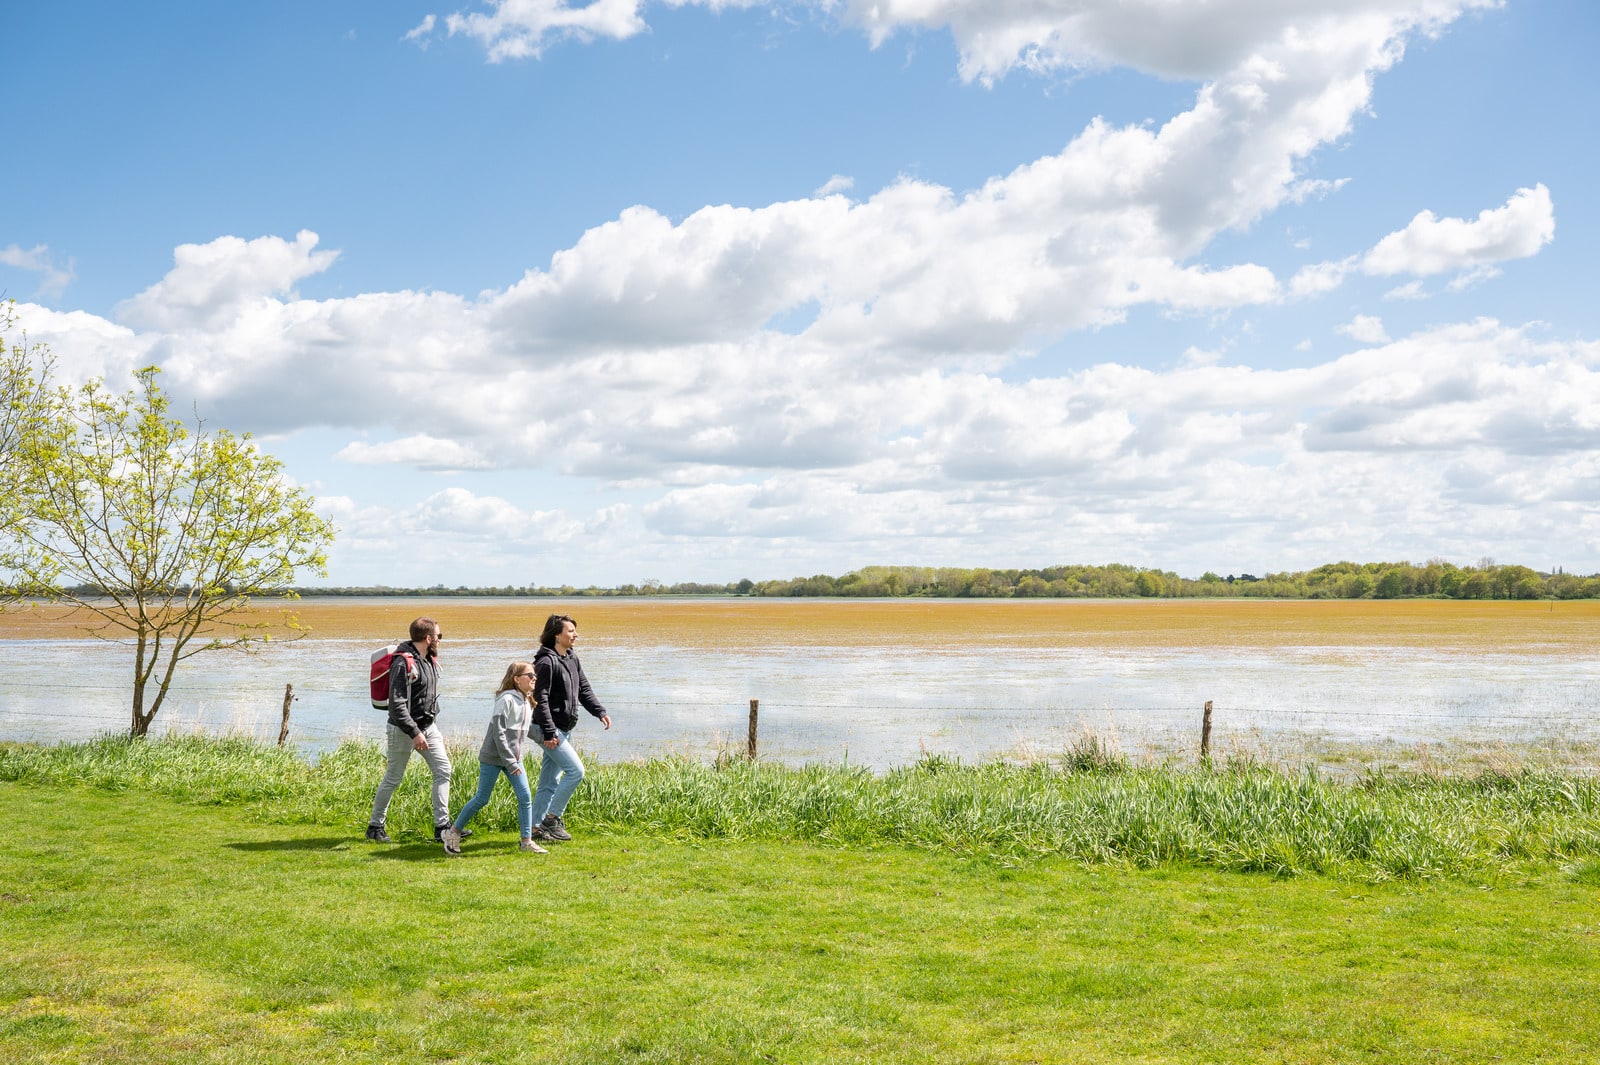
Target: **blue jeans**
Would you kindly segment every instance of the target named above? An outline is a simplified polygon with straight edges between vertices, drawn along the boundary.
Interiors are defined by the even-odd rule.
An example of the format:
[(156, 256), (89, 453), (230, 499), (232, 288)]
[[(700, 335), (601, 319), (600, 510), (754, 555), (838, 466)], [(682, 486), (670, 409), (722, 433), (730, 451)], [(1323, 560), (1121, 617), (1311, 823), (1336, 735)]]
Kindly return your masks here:
[(497, 779), (503, 773), (507, 776), (517, 799), (520, 834), (523, 839), (530, 839), (533, 822), (532, 811), (533, 799), (527, 781), (527, 774), (525, 770), (514, 774), (504, 767), (480, 762), (480, 776), (476, 792), (460, 810), (453, 824), (458, 831), (464, 828), (490, 799)]
[(533, 815), (535, 823), (542, 821), (547, 814), (563, 815), (568, 802), (584, 776), (585, 768), (570, 741), (570, 733), (558, 730), (560, 745), (554, 749), (545, 748), (541, 742), (542, 760), (538, 784), (533, 803)]

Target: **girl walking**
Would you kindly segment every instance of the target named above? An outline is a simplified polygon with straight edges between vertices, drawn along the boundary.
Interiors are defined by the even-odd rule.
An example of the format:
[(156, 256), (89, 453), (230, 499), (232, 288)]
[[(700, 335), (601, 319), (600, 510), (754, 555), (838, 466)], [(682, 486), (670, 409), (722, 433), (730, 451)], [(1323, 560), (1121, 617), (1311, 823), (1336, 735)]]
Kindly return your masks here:
[(508, 668), (496, 692), (495, 706), (480, 752), (480, 776), (476, 793), (460, 810), (454, 823), (441, 834), (447, 855), (459, 855), (463, 829), (489, 800), (499, 776), (505, 773), (517, 798), (521, 852), (547, 853), (532, 837), (533, 822), (532, 813), (533, 798), (522, 763), (523, 748), (531, 717), (530, 695), (534, 685), (534, 667), (528, 662), (513, 662)]

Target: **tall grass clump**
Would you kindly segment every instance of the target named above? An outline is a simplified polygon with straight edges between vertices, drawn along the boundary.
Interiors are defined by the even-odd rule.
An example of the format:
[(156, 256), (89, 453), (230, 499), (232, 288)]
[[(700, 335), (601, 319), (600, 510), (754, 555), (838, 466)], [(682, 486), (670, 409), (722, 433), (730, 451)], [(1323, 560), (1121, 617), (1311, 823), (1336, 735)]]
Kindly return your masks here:
[[(340, 824), (359, 816), (363, 822), (385, 763), (383, 751), (376, 744), (347, 741), (312, 764), (293, 748), (279, 748), (246, 735), (181, 734), (158, 739), (133, 739), (124, 734), (111, 734), (82, 743), (54, 745), (0, 744), (0, 780), (63, 786), (82, 785), (105, 791), (145, 791), (190, 804), (238, 805), (253, 808), (264, 818), (289, 823)], [(390, 819), (407, 824), (417, 810), (432, 832), (426, 769), (419, 761), (391, 802)], [(469, 787), (460, 768), (462, 759), (453, 755), (458, 766), (452, 788)], [(475, 781), (476, 757), (471, 764)]]
[(1119, 748), (1114, 737), (1109, 737), (1086, 727), (1067, 747), (1061, 759), (1061, 765), (1064, 770), (1082, 773), (1111, 773), (1124, 771), (1129, 768), (1129, 761)]
[(249, 803), (278, 798), (306, 785), (316, 771), (296, 751), (263, 744), (249, 736), (189, 734), (163, 739), (133, 739), (120, 732), (82, 743), (54, 745), (0, 744), (0, 779), (60, 786), (83, 785), (106, 791), (146, 790), (186, 803)]
[[(1247, 764), (1211, 771), (1170, 766), (1134, 766), (1103, 744), (1070, 752), (1059, 764), (967, 764), (936, 756), (880, 775), (861, 768), (827, 765), (791, 767), (728, 757), (709, 764), (679, 758), (592, 767), (567, 814), (590, 830), (641, 832), (672, 840), (801, 841), (840, 847), (912, 846), (1011, 864), (1046, 857), (1144, 867), (1178, 863), (1283, 876), (1311, 873), (1367, 880), (1495, 876), (1539, 865), (1585, 868), (1600, 860), (1600, 780), (1528, 767), (1456, 777), (1431, 773), (1371, 773), (1353, 782)], [(186, 736), (157, 740), (105, 739), (63, 746), (0, 745), (0, 780), (150, 792), (187, 802), (241, 804), (270, 820), (361, 828), (385, 760), (376, 743), (347, 742), (314, 763), (247, 738)], [(420, 765), (408, 774), (390, 809), (390, 830), (400, 838), (432, 836), (426, 772)], [(476, 827), (513, 831), (516, 811), (509, 789), (502, 788), (478, 817)], [(459, 806), (476, 782), (476, 750), (454, 750), (453, 802)]]

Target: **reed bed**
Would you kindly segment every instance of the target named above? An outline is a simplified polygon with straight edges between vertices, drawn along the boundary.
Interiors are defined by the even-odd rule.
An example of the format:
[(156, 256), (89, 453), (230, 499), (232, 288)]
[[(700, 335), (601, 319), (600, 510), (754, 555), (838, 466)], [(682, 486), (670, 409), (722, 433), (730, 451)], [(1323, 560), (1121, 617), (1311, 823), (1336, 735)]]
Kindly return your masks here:
[[(846, 766), (787, 767), (726, 757), (710, 764), (678, 759), (593, 766), (567, 814), (578, 830), (642, 832), (677, 841), (806, 841), (843, 848), (908, 847), (1009, 864), (1057, 856), (1088, 864), (1151, 867), (1174, 863), (1283, 876), (1312, 873), (1362, 881), (1508, 877), (1553, 864), (1592, 869), (1600, 858), (1600, 779), (1545, 769), (1482, 771), (1462, 776), (1372, 772), (1351, 781), (1245, 763), (1209, 769), (1132, 765), (1111, 753), (1075, 750), (1054, 763), (968, 765), (937, 757), (882, 775)], [(314, 762), (247, 737), (193, 736), (141, 741), (110, 737), (60, 746), (0, 744), (0, 780), (163, 795), (186, 803), (240, 805), (266, 821), (341, 826), (359, 832), (384, 762), (377, 744), (350, 741)], [(410, 771), (390, 810), (390, 829), (399, 838), (422, 839), (431, 827), (424, 768)], [(474, 823), (480, 829), (515, 831), (515, 802), (503, 786)], [(463, 802), (477, 779), (475, 750), (455, 749), (454, 803)]]
[[(452, 638), (504, 639), (510, 647), (531, 647), (547, 614), (567, 611), (578, 617), (586, 642), (698, 648), (760, 648), (778, 646), (881, 646), (931, 649), (966, 644), (978, 631), (989, 644), (1012, 648), (1091, 647), (1113, 648), (1426, 648), (1442, 654), (1511, 653), (1550, 657), (1587, 656), (1600, 638), (1600, 600), (1543, 601), (1371, 600), (1187, 600), (911, 599), (877, 600), (708, 598), (704, 599), (542, 599), (310, 598), (289, 603), (260, 600), (248, 610), (249, 619), (275, 627), (275, 638), (387, 640), (397, 638), (414, 616), (435, 616)], [(38, 605), (0, 613), (0, 639), (83, 639), (83, 612)], [(304, 629), (284, 625), (286, 609)]]

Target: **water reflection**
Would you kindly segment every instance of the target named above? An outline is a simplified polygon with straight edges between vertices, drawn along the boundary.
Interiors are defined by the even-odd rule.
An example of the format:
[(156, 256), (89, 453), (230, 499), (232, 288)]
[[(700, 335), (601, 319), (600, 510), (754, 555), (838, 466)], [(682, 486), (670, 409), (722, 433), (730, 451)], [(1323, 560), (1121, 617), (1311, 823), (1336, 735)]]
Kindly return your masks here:
[[(581, 651), (586, 671), (617, 722), (609, 734), (591, 720), (580, 725), (580, 746), (605, 761), (674, 753), (701, 758), (725, 748), (743, 749), (750, 699), (759, 698), (761, 754), (788, 762), (841, 761), (881, 768), (940, 753), (968, 761), (1056, 755), (1088, 728), (1113, 736), (1124, 752), (1157, 756), (1194, 748), (1203, 702), (1214, 701), (1217, 749), (1249, 742), (1279, 750), (1305, 743), (1365, 745), (1468, 742), (1597, 744), (1600, 730), (1591, 711), (1600, 693), (1600, 670), (1593, 661), (1510, 655), (1451, 655), (1344, 647), (1273, 650), (909, 649), (887, 646), (783, 647), (721, 651), (588, 637)], [(367, 703), (365, 677), (371, 641), (320, 639), (270, 646), (257, 654), (207, 653), (185, 663), (154, 730), (240, 730), (275, 739), (285, 684), (295, 685), (290, 738), (312, 755), (348, 737), (377, 738), (385, 717)], [(128, 727), (129, 650), (92, 640), (9, 640), (9, 681), (0, 695), (0, 739), (51, 741), (80, 739)], [(450, 639), (442, 666), (442, 723), (449, 734), (475, 740), (490, 712), (492, 691), (509, 660), (531, 657), (531, 648), (496, 639)]]

